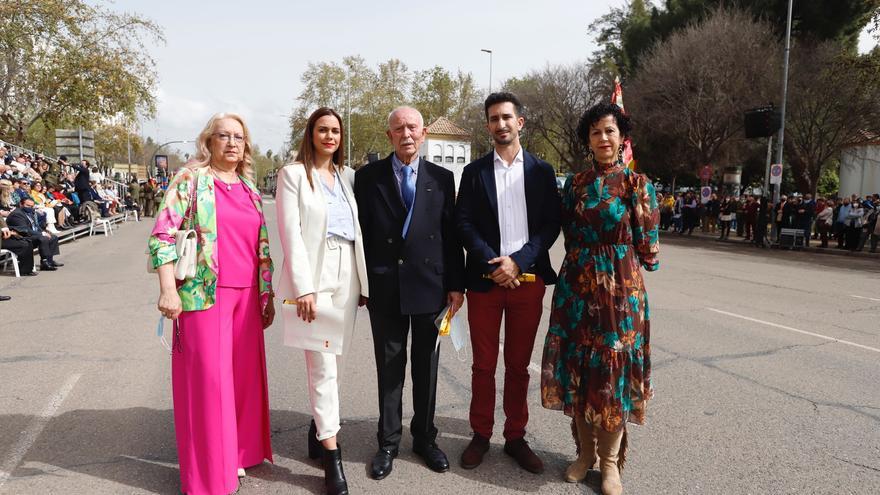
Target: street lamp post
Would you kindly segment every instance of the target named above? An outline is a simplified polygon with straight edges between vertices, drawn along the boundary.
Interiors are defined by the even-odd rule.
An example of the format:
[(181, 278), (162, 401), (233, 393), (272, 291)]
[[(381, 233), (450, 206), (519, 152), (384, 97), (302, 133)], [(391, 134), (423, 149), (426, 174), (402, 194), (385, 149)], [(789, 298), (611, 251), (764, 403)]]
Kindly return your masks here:
[(492, 91), (492, 74), (493, 64), (492, 59), (493, 55), (493, 51), (489, 49), (481, 49), (481, 52), (484, 52), (489, 54), (490, 63), (489, 64), (489, 92), (491, 95)]
[[(776, 163), (782, 166), (783, 160), (783, 152), (786, 110), (788, 84), (789, 62), (789, 57), (791, 45), (791, 26), (792, 20), (793, 0), (788, 1), (787, 21), (786, 40), (784, 56), (783, 90), (781, 108), (781, 125), (778, 138)], [(781, 183), (774, 188), (773, 199), (773, 203), (777, 204), (779, 200), (781, 187)]]
[(170, 141), (162, 144), (157, 147), (151, 157), (150, 162), (148, 165), (149, 174), (151, 177), (155, 176), (155, 172), (154, 165), (155, 158), (158, 153), (163, 147), (173, 144), (185, 144), (191, 142), (187, 140), (173, 140), (175, 141)]

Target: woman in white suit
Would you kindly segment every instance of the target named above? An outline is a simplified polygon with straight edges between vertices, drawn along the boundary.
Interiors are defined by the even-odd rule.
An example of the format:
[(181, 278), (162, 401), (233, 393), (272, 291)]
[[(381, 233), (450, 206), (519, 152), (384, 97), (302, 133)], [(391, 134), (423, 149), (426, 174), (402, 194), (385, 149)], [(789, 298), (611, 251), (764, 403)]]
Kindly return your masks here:
[(334, 110), (324, 107), (315, 111), (309, 118), (296, 161), (282, 168), (278, 175), (276, 201), (284, 260), (277, 296), (283, 300), (284, 343), (304, 350), (309, 381), (309, 397), (314, 417), (309, 432), (309, 457), (323, 456), (326, 489), (328, 494), (348, 494), (347, 486), (336, 436), (340, 428), (338, 378), (342, 362), (351, 342), (358, 304), (366, 302), (368, 287), (362, 240), (353, 188), (355, 171), (343, 165), (341, 117)]

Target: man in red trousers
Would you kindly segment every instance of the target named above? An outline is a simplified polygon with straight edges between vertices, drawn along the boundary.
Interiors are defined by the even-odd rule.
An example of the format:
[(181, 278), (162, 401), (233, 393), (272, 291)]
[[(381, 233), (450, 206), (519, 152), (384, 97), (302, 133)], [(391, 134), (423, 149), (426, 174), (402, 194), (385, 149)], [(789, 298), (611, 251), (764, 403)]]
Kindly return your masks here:
[(467, 252), (466, 283), (470, 332), (473, 350), (472, 397), (469, 417), (474, 437), (460, 458), (462, 467), (472, 469), (479, 465), (489, 448), (489, 440), (493, 432), (495, 403), (495, 373), (499, 352), (501, 319), (505, 321), (503, 354), (505, 366), (503, 406), (506, 417), (503, 434), (505, 439), (504, 452), (514, 458), (521, 467), (533, 473), (543, 472), (543, 462), (529, 447), (524, 438), (528, 421), (527, 395), (529, 379), (528, 367), (542, 313), (545, 286), (555, 283), (556, 275), (551, 266), (548, 251), (560, 232), (560, 200), (553, 167), (523, 150), (518, 136), (524, 124), (521, 105), (514, 94), (501, 92), (490, 94), (484, 105), (488, 130), (495, 144), (492, 152), (466, 166), (462, 176), (456, 208), (456, 222), (461, 241)]

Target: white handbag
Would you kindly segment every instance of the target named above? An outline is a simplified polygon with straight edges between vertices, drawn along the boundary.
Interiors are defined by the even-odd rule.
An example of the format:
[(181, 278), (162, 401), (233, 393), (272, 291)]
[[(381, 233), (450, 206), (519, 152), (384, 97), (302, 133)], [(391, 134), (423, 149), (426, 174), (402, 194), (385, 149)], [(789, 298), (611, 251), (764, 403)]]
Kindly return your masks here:
[(194, 230), (179, 230), (175, 236), (175, 246), (178, 256), (174, 266), (174, 275), (177, 280), (184, 280), (193, 278), (196, 274), (197, 260), (197, 243), (198, 233)]
[(334, 307), (331, 295), (327, 293), (316, 293), (315, 297), (317, 318), (310, 322), (303, 321), (297, 314), (297, 308), (294, 300), (284, 300), (282, 306), (282, 317), (284, 321), (285, 333), (283, 343), (287, 346), (307, 350), (341, 355), (343, 346), (343, 336), (345, 332), (345, 309)]
[[(198, 239), (199, 235), (197, 229), (196, 211), (197, 199), (197, 177), (194, 177), (188, 207), (179, 230), (175, 234), (175, 247), (177, 258), (174, 263), (174, 275), (177, 280), (186, 280), (194, 277), (196, 273), (197, 263)], [(148, 258), (147, 263), (149, 273), (156, 273), (148, 250)], [(185, 225), (189, 229), (183, 229)]]

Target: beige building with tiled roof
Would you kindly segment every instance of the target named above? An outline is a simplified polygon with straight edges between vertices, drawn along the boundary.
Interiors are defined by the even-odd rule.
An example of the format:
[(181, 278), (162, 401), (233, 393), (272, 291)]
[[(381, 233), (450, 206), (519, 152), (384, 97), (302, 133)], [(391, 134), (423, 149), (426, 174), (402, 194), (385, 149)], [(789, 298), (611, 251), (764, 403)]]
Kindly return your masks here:
[(471, 137), (469, 132), (455, 124), (445, 117), (440, 117), (428, 126), (426, 138), (420, 149), (420, 155), (425, 159), (450, 170), (454, 173), (456, 188), (457, 189), (464, 166), (471, 162)]

